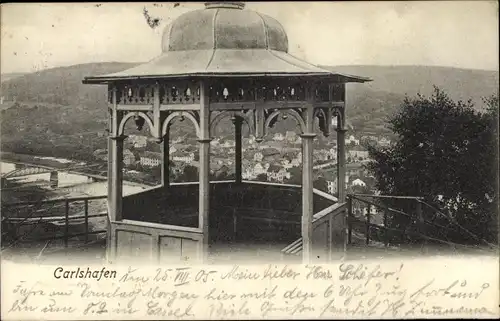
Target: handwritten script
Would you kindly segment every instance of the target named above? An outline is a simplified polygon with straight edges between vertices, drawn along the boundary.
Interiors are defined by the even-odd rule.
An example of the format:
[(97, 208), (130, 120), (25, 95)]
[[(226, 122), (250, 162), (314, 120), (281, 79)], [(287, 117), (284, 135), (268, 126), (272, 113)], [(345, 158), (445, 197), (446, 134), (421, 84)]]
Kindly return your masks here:
[[(328, 265), (305, 265), (205, 266), (183, 266), (143, 267), (123, 266), (95, 267), (98, 273), (87, 267), (63, 267), (66, 271), (74, 270), (79, 273), (65, 273), (61, 267), (20, 265), (12, 263), (2, 263), (2, 319), (21, 319), (36, 316), (43, 319), (69, 318), (84, 319), (243, 319), (292, 318), (360, 318), (483, 317), (498, 317), (498, 261), (477, 261), (475, 268), (466, 268), (472, 264), (468, 258), (461, 261), (435, 261), (350, 262)], [(97, 275), (107, 275), (115, 277), (101, 277)]]

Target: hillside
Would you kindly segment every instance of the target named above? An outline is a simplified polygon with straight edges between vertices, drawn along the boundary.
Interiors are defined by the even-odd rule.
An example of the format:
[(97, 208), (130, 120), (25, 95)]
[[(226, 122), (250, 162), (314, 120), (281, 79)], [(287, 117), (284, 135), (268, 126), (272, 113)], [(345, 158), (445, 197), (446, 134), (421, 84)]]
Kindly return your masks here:
[(106, 99), (107, 91), (105, 86), (91, 86), (82, 84), (83, 78), (87, 76), (103, 74), (116, 72), (127, 69), (135, 65), (130, 63), (94, 63), (75, 65), (67, 67), (62, 67), (44, 70), (34, 73), (28, 74), (3, 82), (1, 86), (4, 99), (8, 101), (16, 100), (19, 102), (27, 102), (48, 103), (66, 106), (83, 105), (91, 107), (102, 104), (106, 104)]
[(348, 106), (347, 115), (356, 130), (374, 133), (386, 132), (384, 121), (400, 104), (405, 96), (414, 97), (419, 93), (427, 96), (432, 94), (434, 86), (441, 88), (454, 100), (471, 100), (479, 111), (484, 107), (483, 98), (498, 93), (499, 81), (499, 72), (495, 71), (429, 66), (368, 66), (358, 65), (356, 66), (321, 66), (327, 69), (343, 73), (369, 77), (374, 81), (363, 84), (350, 84), (347, 88), (347, 100)]
[[(80, 147), (86, 138), (80, 133), (97, 132), (103, 133), (106, 127), (106, 86), (83, 85), (82, 80), (85, 76), (110, 73), (130, 68), (137, 64), (112, 62), (82, 64), (45, 70), (35, 73), (15, 76), (5, 80), (3, 74), (1, 87), (4, 100), (1, 110), (1, 127), (2, 149), (20, 148), (28, 152), (42, 148), (46, 151), (64, 153), (66, 148), (73, 148), (75, 153), (84, 153)], [(400, 105), (406, 94), (413, 97), (418, 92), (429, 95), (435, 84), (443, 89), (454, 99), (472, 99), (480, 109), (482, 98), (497, 92), (499, 81), (498, 72), (426, 66), (345, 66), (327, 67), (323, 66), (336, 71), (370, 77), (373, 81), (366, 84), (349, 84), (347, 92), (347, 117), (355, 132), (378, 134), (389, 134), (385, 120)], [(85, 153), (96, 147), (105, 147), (104, 136), (92, 141)]]
[(425, 95), (432, 94), (434, 85), (444, 89), (453, 100), (466, 100), (471, 99), (479, 108), (482, 103), (482, 98), (498, 91), (499, 83), (499, 71), (464, 69), (448, 67), (424, 66), (322, 66), (325, 68), (343, 73), (353, 74), (373, 78), (372, 82), (362, 85), (376, 92), (382, 91), (402, 95), (414, 96), (418, 93)]
[(0, 76), (0, 82), (2, 82), (2, 83), (9, 80), (19, 77), (23, 75), (23, 73), (2, 73)]

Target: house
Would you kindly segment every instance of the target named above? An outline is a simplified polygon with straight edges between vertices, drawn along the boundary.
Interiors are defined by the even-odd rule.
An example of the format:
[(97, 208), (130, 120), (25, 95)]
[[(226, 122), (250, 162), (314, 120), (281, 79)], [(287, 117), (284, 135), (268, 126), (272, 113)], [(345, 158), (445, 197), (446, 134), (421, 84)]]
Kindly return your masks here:
[(256, 152), (253, 157), (254, 161), (259, 162), (261, 162), (263, 159), (263, 154), (260, 152)]
[(359, 178), (354, 180), (353, 180), (351, 184), (353, 185), (351, 186), (359, 186), (366, 187), (366, 183), (360, 179)]
[(351, 176), (355, 176), (359, 177), (362, 176), (366, 176), (367, 172), (362, 163), (358, 162), (354, 163), (350, 163), (346, 164), (346, 175)]
[(273, 168), (265, 174), (267, 174), (267, 180), (270, 181), (276, 181), (282, 183), (283, 183), (285, 179), (290, 179), (291, 177), (291, 173), (287, 172), (286, 169), (277, 167), (279, 168), (278, 169), (277, 171), (276, 168)]
[(135, 164), (135, 155), (128, 149), (124, 149), (123, 152), (123, 163), (126, 165), (124, 166), (129, 166)]
[(177, 152), (177, 147), (176, 149), (175, 145), (171, 145), (169, 148), (169, 155), (171, 155)]
[(297, 156), (297, 152), (293, 151), (287, 151), (283, 153), (282, 154), (282, 159), (285, 159), (289, 161), (293, 160)]
[(332, 180), (327, 180), (327, 185), (328, 193), (332, 194), (336, 194), (337, 192), (337, 179)]
[(135, 148), (145, 148), (147, 145), (147, 138), (146, 136), (138, 135), (130, 135), (129, 138), (130, 142), (132, 143)]
[(369, 154), (368, 151), (364, 150), (349, 150), (348, 153), (348, 157), (351, 157), (352, 159), (365, 160), (369, 158)]
[(262, 150), (261, 153), (263, 155), (263, 159), (272, 160), (278, 155), (280, 155), (280, 151), (274, 148), (266, 148)]
[(323, 161), (325, 161), (329, 159), (329, 155), (328, 151), (324, 150), (314, 150), (313, 152), (313, 156), (314, 160)]
[(285, 169), (287, 170), (295, 166), (291, 163), (291, 162), (289, 158), (285, 157), (282, 157), (281, 160), (281, 166)]
[(294, 166), (300, 166), (302, 163), (302, 152), (300, 152), (296, 154), (295, 159), (294, 157), (291, 161), (291, 164)]
[(383, 147), (387, 147), (390, 146), (391, 142), (390, 140), (385, 137), (384, 137), (378, 141), (378, 144)]
[(170, 169), (174, 176), (178, 176), (183, 174), (184, 172), (185, 166), (186, 165), (177, 163), (174, 165), (170, 166)]
[(349, 144), (353, 143), (355, 145), (359, 145), (360, 143), (359, 139), (357, 139), (352, 135), (350, 135), (349, 138), (346, 139), (345, 143), (349, 145)]
[(261, 163), (257, 163), (253, 168), (253, 175), (257, 176), (258, 175), (264, 173), (265, 173), (266, 170), (264, 168)]
[(181, 162), (185, 163), (189, 165), (193, 162), (195, 157), (193, 151), (186, 156), (182, 156), (177, 153), (177, 155), (172, 155), (174, 156), (170, 158), (174, 161)]
[(211, 170), (211, 173), (215, 175), (215, 176), (219, 176), (224, 174), (228, 175), (231, 174), (231, 171), (229, 167), (225, 165), (223, 165), (219, 167)]
[(330, 148), (328, 151), (327, 155), (327, 159), (330, 160), (337, 160), (337, 152), (336, 148)]
[(220, 145), (223, 148), (230, 148), (235, 147), (235, 141), (233, 140), (226, 140), (225, 142)]
[(210, 143), (211, 147), (215, 147), (216, 148), (220, 146), (220, 138), (217, 138), (213, 139)]
[(295, 158), (293, 159), (292, 159), (291, 163), (292, 167), (297, 167), (301, 165), (302, 161), (302, 159), (300, 158)]
[(276, 133), (273, 138), (274, 141), (283, 141), (285, 138), (285, 136), (281, 133)]
[(291, 142), (292, 143), (296, 141), (297, 140), (297, 136), (298, 136), (296, 132), (294, 131), (286, 131), (285, 137), (287, 141)]
[(247, 180), (251, 180), (255, 179), (257, 175), (255, 175), (254, 169), (250, 166), (245, 166), (242, 170), (242, 179)]
[(162, 154), (160, 153), (146, 151), (145, 150), (140, 157), (140, 164), (143, 166), (147, 166), (152, 167), (159, 166), (162, 162)]

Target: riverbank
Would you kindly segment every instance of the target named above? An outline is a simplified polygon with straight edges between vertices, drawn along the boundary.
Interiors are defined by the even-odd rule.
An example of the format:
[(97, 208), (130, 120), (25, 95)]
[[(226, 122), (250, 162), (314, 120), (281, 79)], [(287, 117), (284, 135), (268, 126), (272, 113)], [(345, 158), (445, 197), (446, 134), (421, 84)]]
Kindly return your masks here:
[[(23, 163), (49, 167), (59, 171), (66, 171), (71, 169), (71, 172), (77, 172), (83, 175), (96, 175), (101, 176), (105, 180), (107, 176), (107, 163), (103, 161), (94, 161), (90, 164), (84, 161), (61, 158), (57, 158), (49, 156), (22, 154), (1, 151), (0, 154), (0, 161), (7, 163)], [(147, 188), (156, 185), (158, 179), (153, 177), (147, 173), (142, 173), (130, 175), (128, 173), (124, 173), (124, 184)], [(2, 175), (4, 172), (2, 169)]]

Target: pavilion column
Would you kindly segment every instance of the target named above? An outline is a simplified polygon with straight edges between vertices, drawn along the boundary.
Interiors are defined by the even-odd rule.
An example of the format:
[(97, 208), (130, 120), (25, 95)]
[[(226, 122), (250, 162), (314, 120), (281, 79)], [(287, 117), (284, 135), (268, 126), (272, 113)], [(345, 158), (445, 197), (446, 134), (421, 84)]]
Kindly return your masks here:
[(302, 156), (303, 160), (302, 177), (302, 218), (301, 227), (303, 247), (302, 246), (303, 263), (307, 263), (311, 261), (312, 257), (312, 237), (313, 203), (313, 142), (316, 135), (314, 132), (314, 110), (312, 104), (306, 108), (305, 115), (306, 131), (301, 135), (302, 141)]
[(235, 128), (235, 180), (237, 183), (241, 183), (242, 179), (242, 120), (240, 117), (236, 117), (235, 122), (234, 120)]
[(170, 146), (169, 145), (169, 133), (167, 132), (164, 137), (162, 143), (162, 157), (163, 157), (161, 166), (161, 185), (164, 187), (169, 186), (169, 173), (170, 175), (169, 166), (169, 159), (170, 161), (169, 150)]
[(206, 261), (208, 252), (209, 234), (209, 225), (210, 177), (210, 130), (209, 132), (210, 120), (208, 89), (204, 81), (200, 81), (200, 106), (199, 119), (200, 123), (199, 142), (199, 227), (202, 231), (203, 235), (203, 239), (201, 245), (201, 257), (203, 261)]
[(126, 137), (119, 132), (119, 128), (122, 118), (122, 114), (117, 111), (117, 90), (115, 86), (112, 90), (112, 104), (109, 116), (109, 127), (110, 135), (108, 139), (108, 215), (110, 222), (122, 220), (122, 196), (123, 166), (123, 144)]
[(109, 138), (110, 142), (111, 152), (112, 158), (110, 164), (110, 178), (111, 186), (109, 186), (110, 192), (108, 202), (108, 208), (110, 209), (109, 216), (111, 221), (118, 221), (122, 219), (122, 201), (123, 179), (123, 143), (126, 136), (122, 136), (112, 137)]
[(339, 126), (336, 131), (337, 131), (337, 171), (338, 175), (337, 180), (338, 198), (340, 203), (346, 202), (346, 184), (345, 180), (346, 172), (346, 166), (345, 143), (345, 133), (348, 131), (342, 127), (344, 124), (339, 122)]
[(113, 222), (122, 220), (123, 166), (123, 147), (125, 136), (119, 133), (119, 126), (122, 119), (122, 114), (117, 111), (117, 91), (115, 86), (112, 90), (112, 104), (109, 109), (108, 128), (109, 133), (108, 140), (108, 184), (107, 199), (108, 219), (109, 219), (107, 228), (108, 232), (107, 247), (107, 256), (109, 261), (115, 260), (116, 250), (113, 245), (116, 236), (112, 232), (111, 224)]

